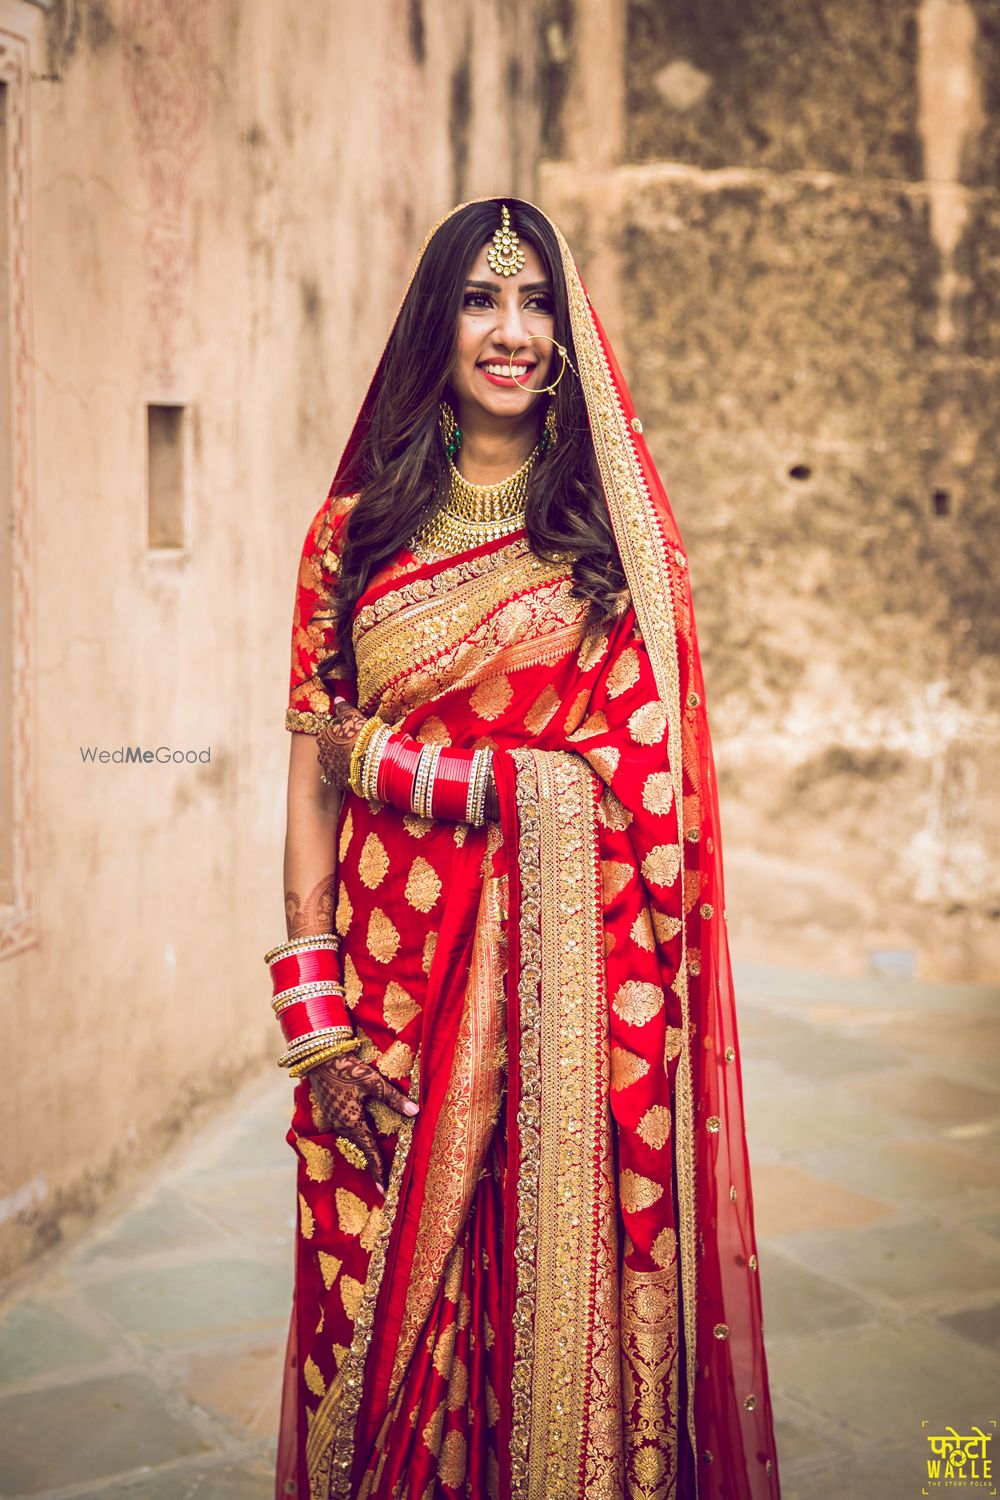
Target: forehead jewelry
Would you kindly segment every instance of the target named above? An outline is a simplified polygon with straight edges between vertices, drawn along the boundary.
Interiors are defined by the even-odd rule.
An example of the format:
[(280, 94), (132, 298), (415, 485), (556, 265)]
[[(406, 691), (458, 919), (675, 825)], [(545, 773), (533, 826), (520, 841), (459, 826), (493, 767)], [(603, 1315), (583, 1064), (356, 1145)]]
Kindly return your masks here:
[(523, 269), (526, 259), (525, 253), (520, 247), (519, 237), (512, 231), (508, 207), (504, 203), (501, 207), (501, 225), (494, 233), (491, 245), (487, 252), (488, 264), (495, 274), (507, 277), (515, 274)]

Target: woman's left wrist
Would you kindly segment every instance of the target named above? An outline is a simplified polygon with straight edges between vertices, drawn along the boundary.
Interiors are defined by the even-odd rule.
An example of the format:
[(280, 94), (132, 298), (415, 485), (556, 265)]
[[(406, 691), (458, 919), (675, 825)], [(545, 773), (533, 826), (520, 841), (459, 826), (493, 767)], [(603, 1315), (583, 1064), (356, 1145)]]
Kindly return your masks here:
[(286, 1047), (277, 1064), (288, 1068), (291, 1076), (300, 1077), (319, 1062), (355, 1049), (359, 1045), (347, 1007), (339, 960), (339, 939), (332, 932), (290, 938), (265, 954), (273, 985), (272, 1007), (281, 1028)]

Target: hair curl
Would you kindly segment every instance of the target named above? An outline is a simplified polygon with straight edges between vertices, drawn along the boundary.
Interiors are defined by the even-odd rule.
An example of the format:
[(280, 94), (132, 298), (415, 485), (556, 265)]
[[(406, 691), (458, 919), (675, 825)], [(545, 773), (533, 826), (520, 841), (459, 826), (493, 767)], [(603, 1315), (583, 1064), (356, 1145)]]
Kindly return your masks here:
[[(495, 230), (500, 202), (507, 202), (516, 234), (534, 246), (544, 265), (554, 295), (554, 337), (566, 347), (571, 361), (577, 363), (571, 332), (567, 290), (558, 244), (548, 221), (529, 202), (507, 198), (471, 204), (445, 221), (431, 238), (409, 288), (381, 363), (374, 397), (362, 412), (362, 438), (336, 485), (338, 495), (360, 494), (347, 519), (333, 614), (339, 651), (320, 665), (320, 675), (354, 676), (356, 667), (351, 628), (353, 612), (371, 577), (409, 542), (436, 490), (447, 463), (438, 428), (440, 401), (445, 398), (468, 271)], [(598, 473), (584, 396), (578, 381), (568, 371), (553, 393), (559, 441), (533, 469), (526, 500), (525, 527), (534, 554), (550, 561), (561, 555), (572, 561), (572, 596), (589, 602), (587, 625), (609, 622), (619, 611), (626, 583)]]

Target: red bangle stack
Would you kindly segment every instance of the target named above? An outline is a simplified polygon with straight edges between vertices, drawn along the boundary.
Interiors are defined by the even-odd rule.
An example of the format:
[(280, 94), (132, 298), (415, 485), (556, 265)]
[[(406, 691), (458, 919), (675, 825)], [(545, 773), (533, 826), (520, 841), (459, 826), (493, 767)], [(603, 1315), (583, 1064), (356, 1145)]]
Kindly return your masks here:
[(396, 731), (388, 734), (369, 735), (351, 786), (353, 790), (381, 803), (386, 803), (422, 818), (439, 818), (481, 826), (485, 821), (485, 800), (493, 753), (485, 748), (470, 750), (422, 743), (406, 732)]
[(473, 751), (444, 748), (438, 761), (432, 800), (432, 810), (434, 817), (449, 819), (459, 822), (465, 822)]
[(379, 761), (377, 781), (377, 799), (410, 811), (415, 777), (424, 746), (408, 734), (397, 732), (390, 736), (386, 743)]
[(316, 934), (291, 939), (269, 951), (264, 957), (271, 970), (274, 989), (272, 1004), (287, 1045), (278, 1065), (288, 1066), (293, 1076), (300, 1076), (310, 1068), (358, 1045), (346, 1006), (338, 959), (339, 940), (332, 934)]

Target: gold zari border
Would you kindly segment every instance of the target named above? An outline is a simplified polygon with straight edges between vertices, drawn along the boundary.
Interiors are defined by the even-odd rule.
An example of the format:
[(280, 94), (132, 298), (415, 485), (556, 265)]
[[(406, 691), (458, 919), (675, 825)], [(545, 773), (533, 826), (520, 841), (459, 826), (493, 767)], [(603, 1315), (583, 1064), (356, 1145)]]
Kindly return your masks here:
[(598, 1275), (616, 1263), (615, 1218), (610, 1196), (604, 1189), (611, 1146), (605, 1098), (607, 1016), (604, 986), (594, 774), (576, 754), (514, 750), (519, 827), (520, 919), (520, 1014), (519, 1197), (515, 1247), (514, 1373), (511, 1448), (512, 1495), (518, 1500), (576, 1500), (584, 1494), (609, 1497), (621, 1492), (621, 1447), (601, 1455), (599, 1483), (587, 1479), (592, 1443), (605, 1441), (609, 1413), (619, 1413), (617, 1338), (599, 1340), (601, 1348), (615, 1347), (615, 1362), (596, 1365), (594, 1323)]
[(366, 713), (399, 674), (402, 662), (409, 673), (463, 641), (485, 616), (529, 589), (565, 578), (568, 571), (566, 563), (545, 563), (530, 554), (510, 556), (506, 548), (500, 553), (470, 562), (489, 562), (491, 567), (456, 584), (457, 567), (421, 581), (423, 597), (363, 631), (354, 629), (359, 705)]
[[(559, 244), (569, 297), (571, 326), (598, 464), (615, 536), (633, 599), (639, 628), (646, 643), (660, 700), (667, 712), (667, 751), (675, 802), (679, 812), (684, 807), (681, 733), (682, 713), (676, 615), (678, 607), (658, 517), (572, 255), (562, 233), (552, 225)], [(698, 1456), (695, 1426), (695, 1389), (698, 1373), (696, 1328), (697, 1242), (693, 1071), (686, 951), (686, 923), (682, 915), (680, 964), (673, 987), (680, 1001), (682, 1043), (675, 1076), (675, 1156), (677, 1185), (681, 1299), (685, 1337), (687, 1429), (693, 1455)], [(683, 818), (678, 816), (677, 867), (684, 869), (685, 855)]]

